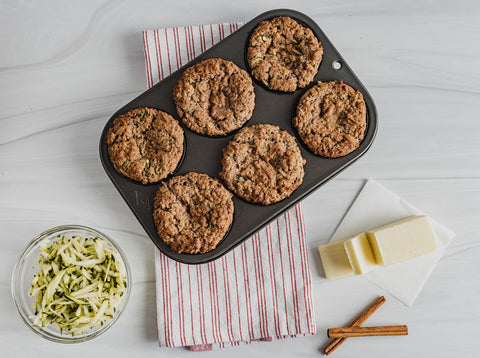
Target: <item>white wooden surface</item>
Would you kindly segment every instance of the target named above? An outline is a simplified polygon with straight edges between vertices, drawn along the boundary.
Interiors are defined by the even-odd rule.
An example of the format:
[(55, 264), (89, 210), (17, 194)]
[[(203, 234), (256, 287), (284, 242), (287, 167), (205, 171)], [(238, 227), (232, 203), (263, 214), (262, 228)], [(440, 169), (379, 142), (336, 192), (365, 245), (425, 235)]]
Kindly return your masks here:
[[(480, 172), (480, 3), (453, 1), (305, 1), (300, 4), (286, 1), (243, 1), (228, 3), (185, 1), (17, 1), (0, 1), (0, 348), (2, 357), (48, 356), (53, 357), (82, 357), (91, 356), (140, 357), (193, 355), (219, 357), (267, 356), (288, 357), (296, 355), (316, 357), (326, 341), (326, 328), (345, 324), (382, 291), (364, 280), (326, 281), (321, 275), (314, 247), (326, 242), (366, 179), (373, 177), (457, 232), (456, 237), (413, 306), (408, 308), (391, 298), (370, 320), (371, 324), (409, 324), (409, 336), (351, 339), (333, 354), (338, 357), (415, 357), (478, 356), (480, 349)], [(249, 20), (265, 10), (282, 7), (299, 9), (316, 20), (370, 91), (377, 104), (380, 124), (377, 137), (370, 151), (359, 161), (304, 201), (313, 277), (317, 335), (271, 343), (259, 343), (206, 353), (191, 353), (183, 349), (159, 348), (156, 339), (152, 244), (103, 171), (98, 156), (99, 133), (112, 112), (146, 89), (141, 34), (142, 29), (180, 25)], [(133, 293), (125, 313), (112, 329), (93, 341), (76, 345), (59, 345), (39, 338), (23, 324), (16, 311), (10, 295), (10, 277), (17, 257), (28, 241), (44, 229), (65, 223), (76, 223), (98, 228), (115, 238), (127, 253), (133, 270)]]

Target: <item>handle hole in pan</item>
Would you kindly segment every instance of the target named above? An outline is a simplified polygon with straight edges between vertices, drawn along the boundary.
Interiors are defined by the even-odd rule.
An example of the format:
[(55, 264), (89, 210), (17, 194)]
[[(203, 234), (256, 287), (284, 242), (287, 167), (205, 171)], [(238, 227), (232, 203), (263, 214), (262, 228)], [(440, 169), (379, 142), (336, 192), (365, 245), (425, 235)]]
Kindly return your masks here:
[(342, 63), (340, 61), (336, 60), (332, 62), (332, 67), (336, 70), (340, 70), (342, 67)]

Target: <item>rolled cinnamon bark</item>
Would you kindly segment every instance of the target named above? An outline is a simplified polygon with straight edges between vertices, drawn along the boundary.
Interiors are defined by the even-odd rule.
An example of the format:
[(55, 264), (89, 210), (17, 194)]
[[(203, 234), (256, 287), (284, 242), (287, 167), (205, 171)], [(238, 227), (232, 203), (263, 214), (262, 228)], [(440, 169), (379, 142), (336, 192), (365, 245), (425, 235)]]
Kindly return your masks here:
[(369, 336), (383, 336), (404, 335), (408, 335), (408, 327), (405, 325), (395, 325), (393, 326), (387, 326), (365, 327), (350, 327), (332, 328), (328, 329), (328, 336), (331, 338), (358, 337)]
[[(367, 320), (380, 306), (384, 304), (386, 300), (384, 296), (381, 296), (371, 305), (351, 322), (349, 326), (352, 327), (356, 326), (360, 326), (367, 321)], [(324, 353), (327, 355), (331, 354), (334, 350), (338, 348), (347, 338), (343, 337), (344, 338), (336, 338), (331, 341), (324, 349)]]

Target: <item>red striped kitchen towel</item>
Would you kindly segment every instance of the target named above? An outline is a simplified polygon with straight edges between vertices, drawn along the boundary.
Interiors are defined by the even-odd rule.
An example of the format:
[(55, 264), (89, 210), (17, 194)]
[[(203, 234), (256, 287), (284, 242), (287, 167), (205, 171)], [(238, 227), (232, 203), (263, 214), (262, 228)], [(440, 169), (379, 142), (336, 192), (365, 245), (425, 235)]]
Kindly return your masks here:
[[(225, 256), (213, 262), (195, 266), (187, 265), (172, 261), (155, 248), (156, 292), (158, 334), (160, 346), (188, 346), (193, 350), (204, 350), (260, 340), (269, 340), (302, 334), (315, 334), (315, 325), (311, 278), (306, 241), (304, 219), (301, 205), (299, 204)], [(240, 27), (241, 23), (228, 23), (211, 25), (183, 27), (144, 31), (143, 36), (148, 87), (152, 86)]]

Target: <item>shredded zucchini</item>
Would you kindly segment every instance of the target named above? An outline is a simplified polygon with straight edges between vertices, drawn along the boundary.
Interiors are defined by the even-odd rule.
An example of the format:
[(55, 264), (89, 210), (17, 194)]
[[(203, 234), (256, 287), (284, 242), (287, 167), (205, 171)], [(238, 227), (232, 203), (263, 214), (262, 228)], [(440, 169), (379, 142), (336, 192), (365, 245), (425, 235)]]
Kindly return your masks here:
[(105, 321), (113, 317), (122, 297), (126, 292), (126, 271), (119, 256), (106, 241), (98, 238), (85, 238), (81, 236), (59, 236), (49, 245), (49, 241), (42, 243), (38, 271), (34, 276), (29, 293), (30, 296), (36, 298), (34, 304), (35, 314), (34, 325), (45, 327), (51, 324), (55, 324), (61, 333), (67, 333), (73, 336), (84, 333), (90, 328), (103, 325)]

